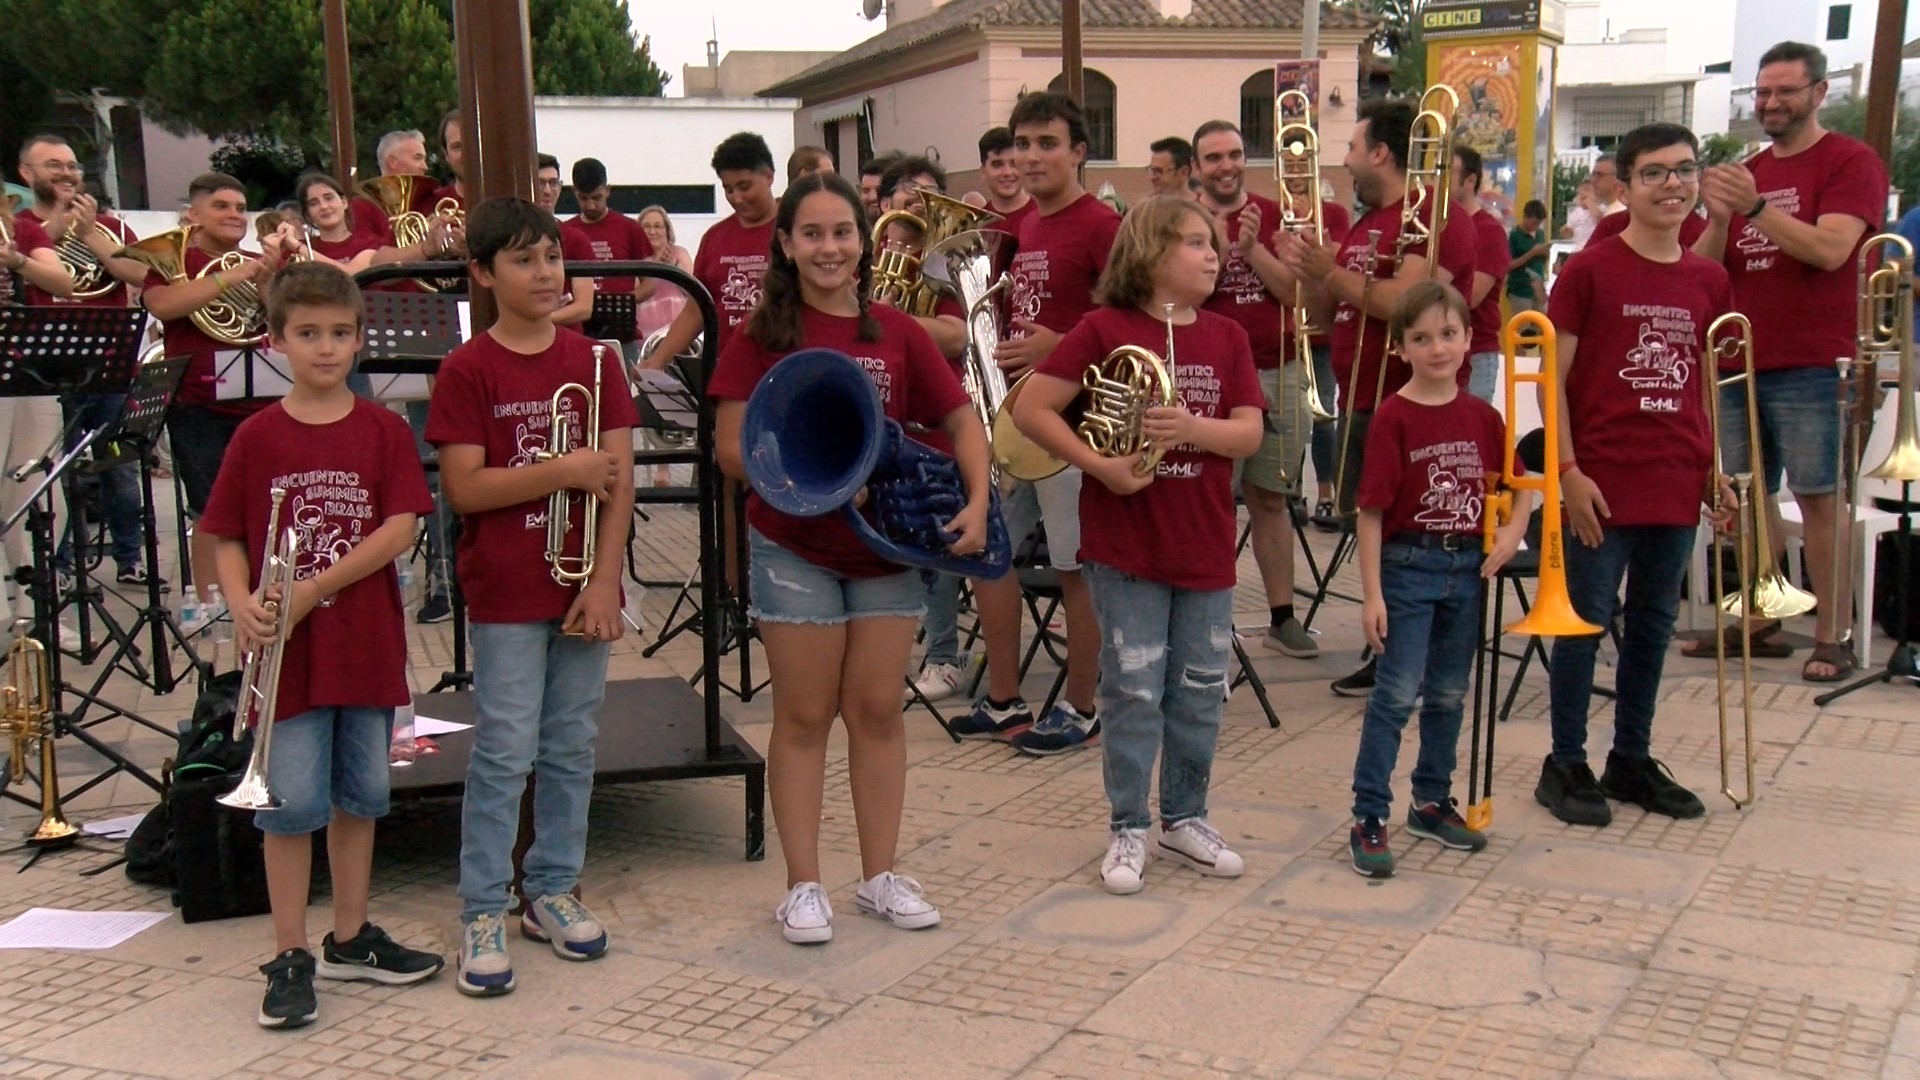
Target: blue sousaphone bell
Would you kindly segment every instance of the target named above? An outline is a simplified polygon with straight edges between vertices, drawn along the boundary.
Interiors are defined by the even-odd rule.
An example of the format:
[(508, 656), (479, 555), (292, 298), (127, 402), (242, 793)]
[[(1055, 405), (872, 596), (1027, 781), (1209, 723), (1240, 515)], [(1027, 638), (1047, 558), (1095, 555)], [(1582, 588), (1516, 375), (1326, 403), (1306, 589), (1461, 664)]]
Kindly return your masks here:
[[(1011, 549), (995, 492), (989, 512), (987, 545), (983, 553), (957, 556), (947, 549), (955, 537), (942, 528), (968, 501), (956, 460), (907, 436), (897, 422), (885, 416), (878, 391), (862, 367), (843, 352), (814, 347), (789, 354), (763, 376), (748, 399), (742, 430), (742, 451), (748, 481), (762, 500), (782, 513), (809, 518), (840, 510), (860, 537), (876, 554), (904, 566), (990, 579), (1002, 577), (1011, 565)], [(853, 505), (863, 487), (869, 493), (863, 508)]]

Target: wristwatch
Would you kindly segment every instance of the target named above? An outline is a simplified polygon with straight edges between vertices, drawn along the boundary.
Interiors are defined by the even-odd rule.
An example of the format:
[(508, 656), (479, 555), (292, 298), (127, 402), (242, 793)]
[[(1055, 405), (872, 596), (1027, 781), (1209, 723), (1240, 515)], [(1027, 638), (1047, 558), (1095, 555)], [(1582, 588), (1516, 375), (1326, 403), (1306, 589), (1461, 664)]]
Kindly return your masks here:
[(1764, 211), (1768, 208), (1769, 204), (1764, 196), (1759, 198), (1753, 208), (1748, 211), (1744, 216), (1750, 221), (1754, 220)]

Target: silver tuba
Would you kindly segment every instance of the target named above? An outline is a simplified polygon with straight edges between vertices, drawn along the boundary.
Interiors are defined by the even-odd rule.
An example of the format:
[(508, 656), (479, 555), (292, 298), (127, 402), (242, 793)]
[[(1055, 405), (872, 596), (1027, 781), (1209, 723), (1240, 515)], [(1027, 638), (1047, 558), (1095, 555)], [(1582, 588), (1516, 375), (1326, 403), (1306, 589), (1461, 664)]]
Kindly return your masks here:
[(993, 356), (1001, 336), (995, 296), (1008, 287), (1011, 278), (1003, 272), (996, 280), (993, 271), (1008, 234), (988, 229), (972, 229), (945, 238), (921, 256), (921, 279), (940, 291), (953, 293), (964, 308), (967, 337), (962, 376), (964, 386), (985, 429), (990, 432), (1008, 391), (1008, 382)]

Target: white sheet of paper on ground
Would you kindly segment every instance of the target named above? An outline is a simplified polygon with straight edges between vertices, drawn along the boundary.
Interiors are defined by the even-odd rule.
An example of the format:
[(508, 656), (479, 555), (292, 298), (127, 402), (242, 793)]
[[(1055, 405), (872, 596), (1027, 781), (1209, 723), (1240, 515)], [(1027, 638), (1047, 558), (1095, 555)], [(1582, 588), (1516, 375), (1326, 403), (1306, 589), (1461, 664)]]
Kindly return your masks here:
[(79, 911), (45, 908), (33, 908), (0, 927), (0, 949), (105, 949), (114, 947), (150, 927), (169, 918), (169, 912), (109, 912)]
[(84, 824), (83, 831), (88, 834), (110, 839), (127, 839), (140, 822), (147, 816), (143, 812)]
[(415, 714), (415, 736), (436, 736), (469, 729), (473, 725), (441, 720), (423, 715)]

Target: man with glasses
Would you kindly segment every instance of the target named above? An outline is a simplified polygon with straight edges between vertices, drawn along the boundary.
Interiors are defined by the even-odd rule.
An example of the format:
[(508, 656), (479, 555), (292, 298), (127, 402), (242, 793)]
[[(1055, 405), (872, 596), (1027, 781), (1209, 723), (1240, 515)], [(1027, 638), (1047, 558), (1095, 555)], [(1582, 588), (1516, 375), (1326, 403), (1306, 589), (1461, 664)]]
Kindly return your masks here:
[[(1856, 262), (1863, 239), (1885, 216), (1889, 181), (1881, 161), (1864, 143), (1822, 128), (1818, 114), (1827, 96), (1827, 58), (1817, 46), (1784, 41), (1762, 54), (1756, 83), (1754, 112), (1773, 144), (1742, 164), (1713, 167), (1701, 179), (1710, 223), (1693, 250), (1727, 266), (1736, 305), (1752, 321), (1761, 442), (1769, 497), (1779, 490), (1783, 472), (1802, 514), (1806, 564), (1817, 601), (1814, 650), (1801, 671), (1807, 682), (1843, 680), (1858, 662), (1843, 629), (1851, 622), (1850, 581), (1833, 574), (1839, 423), (1835, 408), (1837, 375), (1834, 358), (1855, 353)], [(1722, 390), (1722, 451), (1729, 474), (1748, 470), (1749, 455), (1744, 386)], [(1752, 648), (1756, 655), (1786, 656), (1792, 649), (1777, 638), (1779, 622), (1768, 622), (1747, 641), (1730, 627), (1728, 652)], [(1689, 656), (1714, 656), (1711, 640), (1687, 652)], [(1785, 534), (1776, 525), (1771, 534), (1782, 544)], [(1778, 515), (1771, 497), (1765, 500), (1769, 514)]]
[(1613, 214), (1626, 212), (1626, 204), (1623, 199), (1625, 188), (1616, 157), (1611, 154), (1603, 154), (1596, 160), (1590, 175), (1595, 200), (1598, 205), (1596, 216), (1603, 219)]
[(1194, 198), (1191, 188), (1195, 154), (1194, 146), (1182, 137), (1166, 137), (1150, 144), (1150, 158), (1147, 170), (1151, 194), (1168, 194), (1186, 198)]
[[(129, 286), (140, 286), (146, 279), (146, 266), (133, 260), (114, 258), (114, 253), (139, 238), (122, 220), (102, 210), (85, 189), (84, 170), (68, 142), (58, 135), (40, 134), (28, 138), (21, 151), (17, 173), (33, 192), (33, 204), (20, 210), (21, 217), (39, 223), (54, 242), (76, 242), (99, 264), (97, 282), (85, 290), (96, 295), (67, 298), (54, 295), (28, 282), (25, 302), (35, 306), (64, 305), (126, 308), (133, 302)], [(99, 474), (102, 512), (108, 531), (119, 584), (146, 586), (148, 571), (143, 567), (137, 458), (128, 457)], [(121, 412), (125, 394), (99, 394), (63, 400), (61, 409), (72, 425), (69, 443), (77, 441), (82, 431), (113, 422)], [(71, 535), (63, 537), (55, 560), (63, 573), (71, 573)]]

